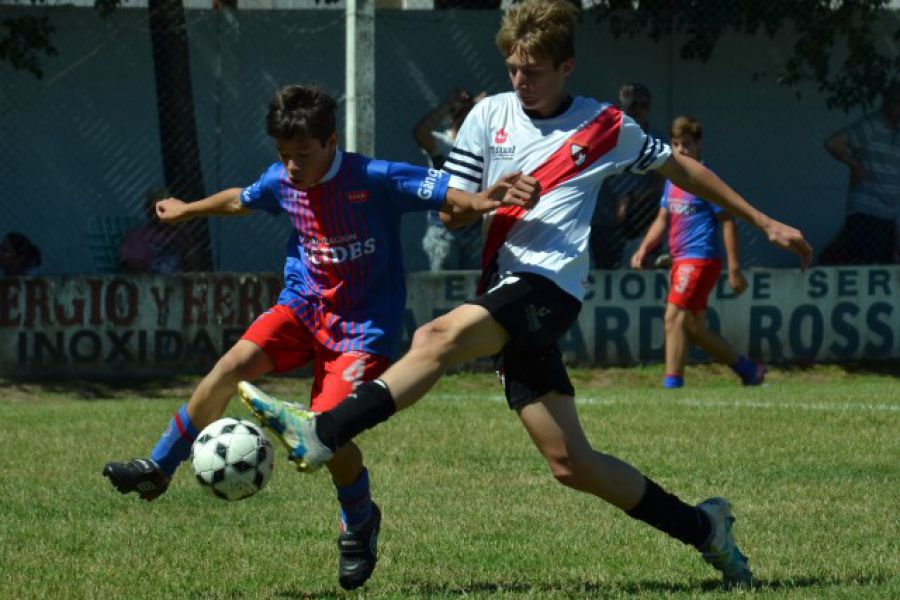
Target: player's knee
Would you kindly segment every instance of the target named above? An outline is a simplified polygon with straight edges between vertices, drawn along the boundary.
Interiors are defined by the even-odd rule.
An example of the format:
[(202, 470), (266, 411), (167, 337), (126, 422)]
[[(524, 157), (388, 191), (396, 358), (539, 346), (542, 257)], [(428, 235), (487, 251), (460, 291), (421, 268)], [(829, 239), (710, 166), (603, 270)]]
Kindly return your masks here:
[(701, 329), (702, 325), (695, 315), (688, 312), (683, 312), (684, 317), (682, 326), (687, 334), (694, 337)]
[(414, 334), (411, 346), (411, 350), (431, 355), (438, 359), (449, 355), (453, 350), (456, 338), (456, 333), (444, 320), (438, 319), (418, 328)]
[(664, 325), (666, 332), (676, 331), (683, 328), (685, 323), (685, 318), (688, 312), (681, 310), (675, 310), (673, 311), (667, 311), (664, 317)]
[(548, 466), (553, 477), (562, 485), (578, 490), (580, 486), (577, 465), (570, 454), (564, 446), (557, 449), (553, 449), (544, 453)]
[(238, 380), (250, 378), (254, 357), (243, 353), (229, 351), (219, 359), (210, 375), (223, 379), (236, 379)]

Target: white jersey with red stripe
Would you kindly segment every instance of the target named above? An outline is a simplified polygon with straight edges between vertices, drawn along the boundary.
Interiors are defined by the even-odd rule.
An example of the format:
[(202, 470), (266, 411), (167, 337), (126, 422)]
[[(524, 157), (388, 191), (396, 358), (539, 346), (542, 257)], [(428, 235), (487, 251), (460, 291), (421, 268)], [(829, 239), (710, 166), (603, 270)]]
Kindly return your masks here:
[(576, 97), (561, 115), (544, 119), (534, 119), (525, 114), (515, 93), (509, 92), (489, 97), (476, 104), (464, 122), (443, 169), (451, 175), (449, 186), (471, 192), (486, 188), (508, 173), (518, 171), (536, 177), (542, 184), (542, 195), (536, 206), (529, 211), (509, 206), (500, 207), (485, 219), (485, 243), (482, 265), (485, 280), (495, 272), (501, 274), (528, 272), (544, 276), (578, 299), (583, 299), (589, 261), (587, 252), (591, 219), (600, 187), (606, 177), (627, 171), (639, 173), (660, 167), (672, 155), (668, 145), (646, 134), (637, 123), (614, 107), (589, 98)]

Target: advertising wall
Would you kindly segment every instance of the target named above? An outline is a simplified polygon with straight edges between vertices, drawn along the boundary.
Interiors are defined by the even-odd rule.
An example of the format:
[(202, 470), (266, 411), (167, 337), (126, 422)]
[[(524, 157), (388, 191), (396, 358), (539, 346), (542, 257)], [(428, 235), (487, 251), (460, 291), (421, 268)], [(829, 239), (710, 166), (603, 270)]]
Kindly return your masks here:
[[(238, 339), (251, 320), (274, 301), (282, 284), (279, 275), (210, 274), (177, 276), (12, 278), (0, 280), (0, 372), (10, 376), (133, 376), (203, 372)], [(794, 270), (748, 270), (749, 289), (741, 297), (733, 298), (723, 274), (710, 300), (708, 323), (741, 351), (770, 362), (877, 360), (900, 358), (900, 267), (816, 268), (804, 273)], [(623, 365), (661, 361), (663, 349), (663, 313), (668, 284), (667, 272), (594, 271), (587, 283), (587, 294), (579, 320), (561, 342), (568, 362), (583, 365)], [(398, 342), (398, 351), (406, 348), (416, 327), (462, 303), (473, 292), (476, 273), (463, 272), (442, 274), (412, 273), (407, 278), (409, 300), (403, 334)], [(694, 360), (704, 360), (703, 354), (694, 353)]]

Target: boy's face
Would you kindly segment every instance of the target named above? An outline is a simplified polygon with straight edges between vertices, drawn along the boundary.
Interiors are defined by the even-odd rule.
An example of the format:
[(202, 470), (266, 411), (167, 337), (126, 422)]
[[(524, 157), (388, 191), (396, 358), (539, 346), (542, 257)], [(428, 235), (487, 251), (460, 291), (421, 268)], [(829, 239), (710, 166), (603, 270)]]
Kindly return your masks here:
[(574, 58), (569, 58), (556, 66), (551, 58), (536, 58), (516, 49), (505, 61), (512, 86), (525, 110), (535, 112), (541, 115), (549, 115), (558, 107), (564, 96), (566, 80), (574, 66)]
[(701, 159), (702, 149), (702, 140), (698, 140), (689, 135), (685, 136), (673, 137), (670, 142), (673, 151), (681, 155), (687, 156), (699, 161)]
[(300, 189), (306, 189), (318, 183), (331, 166), (337, 143), (336, 133), (332, 133), (324, 145), (318, 139), (306, 137), (297, 137), (289, 139), (276, 139), (276, 148), (280, 159), (293, 183)]

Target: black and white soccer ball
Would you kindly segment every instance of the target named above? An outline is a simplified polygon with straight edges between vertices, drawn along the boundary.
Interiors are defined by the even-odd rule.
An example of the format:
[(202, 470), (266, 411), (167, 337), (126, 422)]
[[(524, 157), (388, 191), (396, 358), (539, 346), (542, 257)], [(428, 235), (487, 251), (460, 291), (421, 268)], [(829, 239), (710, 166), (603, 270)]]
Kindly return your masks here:
[(266, 486), (272, 472), (274, 461), (274, 448), (259, 427), (250, 421), (232, 418), (223, 418), (212, 423), (201, 431), (193, 444), (191, 452), (191, 462), (197, 480), (202, 487), (219, 498), (230, 500), (240, 500), (251, 496)]

